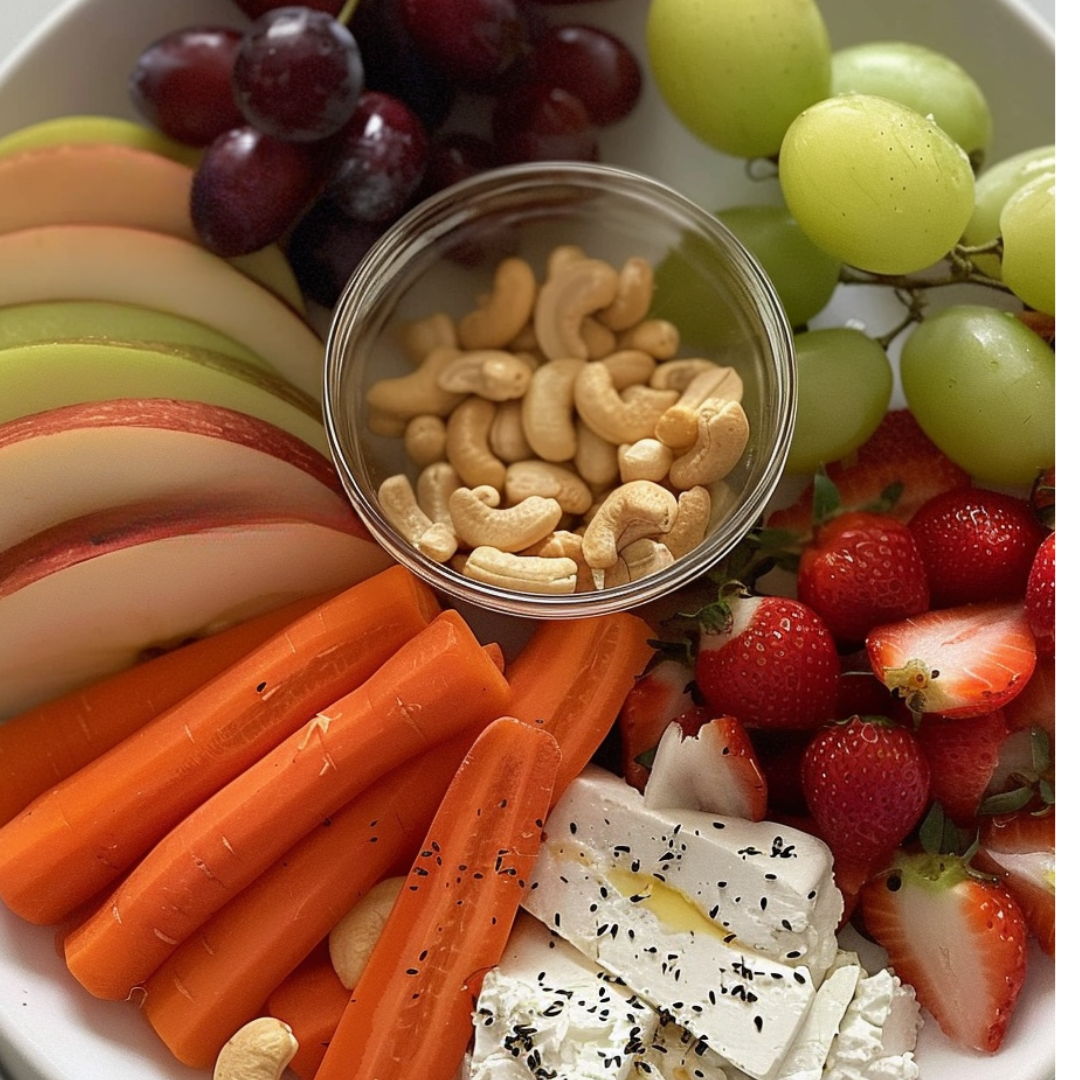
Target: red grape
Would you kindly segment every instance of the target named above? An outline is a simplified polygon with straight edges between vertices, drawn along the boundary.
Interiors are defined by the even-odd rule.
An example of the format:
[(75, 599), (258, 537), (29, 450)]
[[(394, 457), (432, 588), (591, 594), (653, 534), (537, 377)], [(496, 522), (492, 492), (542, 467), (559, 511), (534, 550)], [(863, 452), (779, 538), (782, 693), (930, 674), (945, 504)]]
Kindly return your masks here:
[[(251, 19), (255, 19), (269, 11), (281, 6), (280, 0), (234, 0), (237, 7)], [(343, 7), (345, 0), (305, 0), (305, 6), (337, 16)]]
[(594, 161), (598, 159), (598, 144), (596, 134), (587, 110), (579, 98), (565, 90), (533, 83), (523, 83), (497, 99), (492, 115), (492, 131), (504, 163), (556, 160)]
[(498, 148), (489, 140), (470, 132), (450, 132), (438, 137), (430, 149), (428, 167), (423, 182), (423, 194), (430, 195), (463, 180), (498, 166), (501, 162)]
[(175, 31), (159, 39), (142, 52), (128, 78), (128, 93), (134, 105), (156, 128), (177, 141), (194, 146), (206, 146), (226, 130), (244, 122), (233, 96), (231, 78), (241, 39), (240, 31), (226, 27), (198, 26)]
[(363, 87), (363, 68), (357, 42), (348, 29), (327, 13), (302, 6), (278, 7), (254, 21), (243, 36), (233, 73), (233, 90), (240, 108), (251, 125), (281, 140), (314, 141), (336, 133), (351, 116)]

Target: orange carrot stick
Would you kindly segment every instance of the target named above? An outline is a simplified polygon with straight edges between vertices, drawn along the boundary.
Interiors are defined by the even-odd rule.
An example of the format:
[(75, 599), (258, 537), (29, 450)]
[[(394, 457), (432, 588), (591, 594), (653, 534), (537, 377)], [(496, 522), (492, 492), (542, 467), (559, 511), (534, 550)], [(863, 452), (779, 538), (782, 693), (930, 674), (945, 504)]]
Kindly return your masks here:
[(215, 678), (42, 796), (0, 829), (0, 896), (14, 912), (36, 924), (57, 923), (123, 874), (189, 812), (326, 706), (352, 689), (433, 619), (439, 608), (433, 591), (396, 565), (344, 591), (285, 628)]
[(568, 784), (586, 766), (614, 724), (628, 691), (654, 652), (648, 641), (655, 634), (643, 619), (628, 613), (616, 613), (597, 617), (539, 623), (528, 643), (508, 668), (507, 677), (511, 690), (510, 713), (524, 721), (539, 724), (556, 738), (563, 755), (555, 793), (555, 801)]
[(405, 873), (422, 842), (444, 793), (480, 728), (453, 738), (393, 770), (308, 834), (256, 880), (186, 939), (146, 981), (142, 1009), (154, 1030), (178, 1060), (195, 1068), (209, 1068), (228, 1037), (255, 1016), (266, 998), (367, 891), (383, 878)]
[(265, 1013), (280, 1019), (289, 1025), (300, 1046), (288, 1067), (303, 1080), (313, 1080), (352, 992), (344, 986), (332, 965), (327, 950), (323, 947), (317, 951), (281, 983), (267, 999)]
[(39, 795), (77, 771), (237, 661), (275, 633), (331, 597), (326, 593), (299, 599), (277, 609), (173, 649), (41, 705), (0, 724), (0, 825), (10, 820)]
[(395, 1080), (402, 1077), (450, 1080), (456, 1075), (472, 1034), (472, 1013), (482, 974), (500, 960), (534, 863), (561, 756), (555, 739), (539, 728), (507, 717), (492, 722), (475, 742), (440, 805), (428, 835), (348, 1003), (315, 1080)]
[(144, 982), (181, 942), (327, 816), (389, 771), (427, 748), (505, 712), (510, 694), (505, 679), (459, 613), (447, 610), (395, 653), (366, 683), (324, 710), (187, 816), (143, 858), (100, 906), (65, 938), (65, 957), (70, 973), (96, 997), (122, 999)]

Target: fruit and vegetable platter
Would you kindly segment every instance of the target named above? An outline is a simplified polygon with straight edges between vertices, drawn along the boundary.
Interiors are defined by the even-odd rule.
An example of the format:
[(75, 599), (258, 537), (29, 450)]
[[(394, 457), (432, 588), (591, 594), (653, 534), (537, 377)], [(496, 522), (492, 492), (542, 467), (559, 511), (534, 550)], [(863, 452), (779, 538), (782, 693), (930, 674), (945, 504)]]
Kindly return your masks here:
[[(1055, 1068), (1055, 183), (1053, 34), (1013, 0), (315, 0), (287, 7), (262, 0), (72, 0), (0, 72), (0, 1072), (13, 1080), (531, 1080), (952, 1080), (1052, 1080)], [(351, 271), (394, 222), (450, 185), (503, 165), (568, 160), (618, 165), (659, 179), (720, 218), (768, 275), (791, 329), (799, 392), (785, 473), (760, 521), (698, 580), (640, 608), (530, 621), (455, 604), (393, 560), (356, 515), (332, 461), (321, 403), (325, 338)], [(615, 323), (616, 291), (576, 315), (609, 350), (564, 361), (596, 371), (631, 335), (648, 382), (679, 364), (678, 329), (708, 325), (708, 304), (663, 264), (634, 269), (649, 291), (637, 316)], [(658, 454), (667, 464), (650, 484), (675, 506), (712, 482), (666, 493), (689, 444), (666, 443), (656, 434), (610, 450), (615, 482)], [(677, 560), (673, 526), (637, 517), (612, 539), (628, 575), (635, 543)], [(516, 330), (483, 346), (518, 361), (523, 401), (543, 369)], [(726, 417), (740, 413), (737, 358), (704, 397)], [(467, 311), (439, 322), (439, 348), (464, 357)], [(670, 404), (701, 424), (706, 408), (673, 380)], [(401, 414), (449, 430), (460, 392), (444, 416)], [(599, 505), (607, 483), (573, 475)]]

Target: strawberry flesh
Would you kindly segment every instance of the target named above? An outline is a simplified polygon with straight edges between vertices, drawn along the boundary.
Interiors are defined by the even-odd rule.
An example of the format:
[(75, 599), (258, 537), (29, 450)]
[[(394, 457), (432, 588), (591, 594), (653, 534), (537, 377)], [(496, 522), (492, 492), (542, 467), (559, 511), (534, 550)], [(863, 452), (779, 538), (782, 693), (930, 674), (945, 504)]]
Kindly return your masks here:
[(664, 657), (648, 668), (635, 682), (624, 701), (617, 722), (621, 748), (621, 771), (626, 780), (640, 791), (644, 790), (650, 768), (642, 760), (654, 751), (670, 721), (695, 707), (689, 688), (692, 677), (691, 669), (676, 658)]

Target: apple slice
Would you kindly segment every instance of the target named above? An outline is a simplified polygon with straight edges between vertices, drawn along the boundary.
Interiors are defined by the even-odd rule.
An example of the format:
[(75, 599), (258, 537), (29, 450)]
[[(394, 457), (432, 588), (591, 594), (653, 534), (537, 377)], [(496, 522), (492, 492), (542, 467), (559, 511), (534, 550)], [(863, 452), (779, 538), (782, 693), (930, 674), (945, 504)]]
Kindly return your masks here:
[(153, 152), (183, 164), (194, 166), (201, 157), (202, 151), (176, 142), (155, 129), (131, 120), (112, 116), (88, 114), (73, 114), (48, 119), (28, 124), (0, 137), (0, 158), (31, 150), (64, 144), (109, 143), (124, 145)]
[[(82, 224), (107, 224), (152, 230), (199, 243), (190, 215), (190, 197), (193, 174), (192, 168), (143, 148), (117, 144), (88, 142), (69, 145), (54, 145), (0, 157), (0, 234), (41, 225)], [(282, 250), (274, 245), (229, 261), (238, 269), (278, 295), (300, 313), (304, 310), (303, 295)]]
[(100, 300), (142, 305), (206, 323), (252, 349), (291, 382), (318, 399), (322, 393), (323, 342), (299, 314), (256, 282), (201, 246), (173, 236), (120, 226), (67, 224), (34, 227), (0, 235), (0, 305), (57, 300)]
[(356, 518), (330, 461), (306, 443), (268, 422), (220, 406), (169, 399), (116, 399), (56, 408), (0, 424), (0, 489), (4, 494), (4, 510), (0, 517), (0, 552), (64, 520), (153, 498), (231, 494), (264, 508), (337, 523), (344, 530), (355, 528)]
[(260, 356), (233, 339), (200, 322), (168, 313), (134, 305), (97, 301), (54, 301), (0, 307), (0, 349), (21, 345), (77, 339), (107, 342), (151, 342), (194, 347), (233, 356), (250, 364), (269, 370), (269, 365)]
[(148, 649), (172, 645), (269, 610), (305, 595), (346, 587), (391, 565), (389, 555), (362, 530), (345, 531), (334, 524), (266, 510), (238, 498), (204, 497), (153, 501), (85, 515), (38, 533), (0, 555), (0, 718), (7, 717), (134, 663)]
[(210, 350), (140, 343), (64, 341), (0, 349), (0, 423), (65, 405), (116, 398), (150, 397), (200, 401), (235, 409), (279, 426), (328, 455), (328, 445), (316, 402), (276, 374)]

